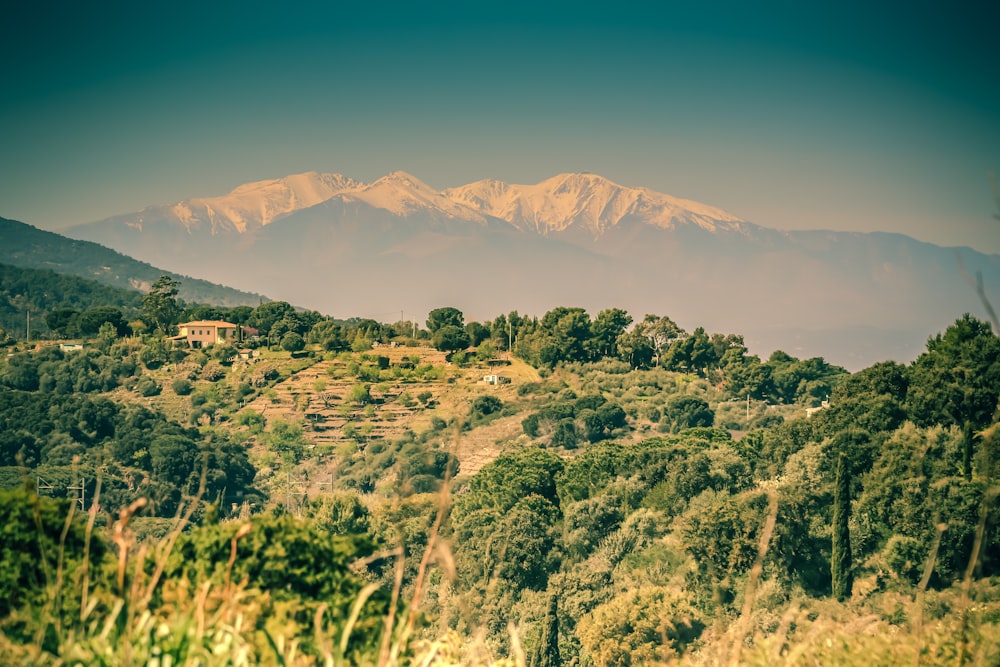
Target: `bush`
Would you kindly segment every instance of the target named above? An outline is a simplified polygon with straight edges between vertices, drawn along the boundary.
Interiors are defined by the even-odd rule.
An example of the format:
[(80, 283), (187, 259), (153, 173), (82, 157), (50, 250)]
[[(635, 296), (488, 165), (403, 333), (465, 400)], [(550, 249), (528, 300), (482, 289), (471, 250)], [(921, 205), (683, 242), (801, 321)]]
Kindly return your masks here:
[(160, 384), (158, 383), (150, 377), (141, 377), (136, 384), (135, 389), (141, 396), (146, 397), (154, 396), (160, 394), (162, 389)]
[(484, 395), (478, 397), (473, 401), (472, 406), (473, 411), (478, 414), (484, 416), (494, 414), (500, 412), (503, 407), (502, 401), (497, 397), (490, 395)]
[(281, 338), (281, 349), (287, 352), (297, 352), (306, 348), (306, 342), (301, 338), (303, 337), (292, 331), (290, 331)]
[(215, 382), (225, 377), (226, 373), (225, 369), (218, 363), (209, 363), (203, 369), (201, 375), (202, 379), (211, 382)]
[[(46, 585), (56, 583), (47, 579), (56, 573), (57, 561), (62, 551), (64, 574), (70, 582), (78, 570), (84, 553), (85, 529), (82, 513), (77, 515), (78, 519), (67, 525), (66, 520), (72, 501), (43, 498), (22, 488), (13, 491), (0, 490), (0, 608), (0, 620), (25, 603), (39, 609), (45, 606), (48, 595)], [(90, 541), (90, 564), (96, 571), (106, 550), (100, 539), (95, 534)], [(68, 595), (63, 597), (64, 604), (72, 604), (77, 596)], [(67, 528), (64, 540), (60, 537)]]
[[(287, 516), (278, 518), (264, 515), (245, 525), (247, 531), (236, 543), (236, 559), (229, 561), (238, 526), (226, 524), (201, 527), (181, 536), (167, 562), (164, 577), (171, 580), (186, 579), (198, 587), (207, 579), (220, 583), (225, 580), (228, 562), (232, 563), (231, 580), (236, 581), (246, 580), (249, 587), (270, 593), (275, 600), (288, 602), (298, 625), (304, 628), (312, 627), (315, 618), (341, 629), (346, 623), (347, 612), (356, 601), (366, 582), (350, 565), (373, 552), (373, 544), (367, 536), (335, 535), (317, 525)], [(363, 605), (350, 637), (346, 664), (371, 664), (378, 651), (378, 642), (389, 600), (388, 591), (382, 588), (375, 591)], [(355, 528), (361, 521), (361, 517), (351, 525)], [(343, 519), (338, 510), (337, 522)], [(341, 637), (337, 630), (332, 636)]]
[(189, 380), (181, 378), (173, 381), (172, 386), (174, 393), (180, 396), (185, 396), (191, 394), (193, 387)]
[(683, 654), (686, 647), (699, 637), (705, 625), (697, 611), (680, 593), (663, 587), (644, 586), (637, 589), (628, 591), (597, 607), (580, 621), (577, 629), (582, 643), (596, 664), (609, 665), (648, 664), (666, 664)]

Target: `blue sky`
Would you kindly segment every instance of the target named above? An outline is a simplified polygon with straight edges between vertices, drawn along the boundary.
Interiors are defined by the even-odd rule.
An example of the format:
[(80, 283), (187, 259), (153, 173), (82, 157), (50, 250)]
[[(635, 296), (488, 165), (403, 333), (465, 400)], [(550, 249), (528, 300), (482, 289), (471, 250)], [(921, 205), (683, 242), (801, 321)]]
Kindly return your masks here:
[(703, 201), (770, 228), (897, 231), (928, 241), (1000, 253), (1000, 228), (988, 178), (1000, 169), (1000, 49), (995, 2), (828, 3), (525, 3), (261, 3), (113, 2), (30, 4), (5, 8), (0, 36), (0, 215), (52, 229), (191, 197), (222, 194), (241, 183), (311, 170), (337, 172), (367, 181), (401, 168), (442, 189), (487, 177), (528, 184), (564, 171), (592, 171), (616, 181)]

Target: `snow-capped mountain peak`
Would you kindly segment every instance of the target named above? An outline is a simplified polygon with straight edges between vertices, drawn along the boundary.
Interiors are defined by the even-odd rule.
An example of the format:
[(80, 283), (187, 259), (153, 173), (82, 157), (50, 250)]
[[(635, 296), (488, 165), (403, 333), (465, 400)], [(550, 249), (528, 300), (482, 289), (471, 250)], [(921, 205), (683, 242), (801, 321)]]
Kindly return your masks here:
[(745, 224), (741, 219), (717, 208), (659, 193), (647, 188), (631, 188), (620, 185), (600, 175), (588, 173), (563, 173), (533, 185), (512, 185), (492, 180), (485, 180), (444, 191), (445, 196), (478, 208), (485, 214), (503, 219), (520, 228), (546, 234), (564, 231), (572, 227), (582, 227), (596, 238), (628, 217), (661, 228), (672, 228), (679, 224), (694, 224), (713, 231), (721, 227), (732, 228)]
[(481, 223), (485, 223), (485, 218), (480, 212), (464, 203), (452, 200), (414, 176), (403, 171), (394, 171), (368, 185), (343, 195), (343, 199), (362, 201), (376, 208), (385, 210), (400, 216), (410, 215), (422, 211), (437, 215)]
[(359, 182), (339, 174), (324, 174), (312, 171), (279, 178), (248, 183), (238, 186), (226, 195), (185, 200), (171, 207), (171, 212), (188, 228), (200, 223), (209, 224), (213, 229), (231, 227), (242, 233), (255, 228), (268, 225), (280, 216), (320, 203), (341, 192), (355, 189), (360, 186)]

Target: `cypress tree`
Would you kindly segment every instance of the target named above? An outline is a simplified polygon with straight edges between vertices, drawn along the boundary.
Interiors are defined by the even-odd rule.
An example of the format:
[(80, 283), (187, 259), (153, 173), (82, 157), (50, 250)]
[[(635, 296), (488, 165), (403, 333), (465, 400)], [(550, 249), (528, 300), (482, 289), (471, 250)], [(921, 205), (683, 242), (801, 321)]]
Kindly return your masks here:
[(967, 481), (971, 481), (972, 475), (972, 463), (974, 452), (975, 435), (973, 431), (972, 423), (967, 420), (964, 425), (963, 432), (963, 473), (964, 477)]
[(837, 599), (843, 601), (851, 596), (853, 581), (849, 527), (850, 503), (850, 477), (845, 454), (841, 452), (838, 459), (836, 475), (833, 517), (832, 556), (831, 560), (832, 592)]
[(546, 616), (542, 634), (529, 663), (530, 667), (561, 667), (561, 662), (558, 643), (558, 617), (557, 613), (558, 599), (557, 595), (551, 595), (549, 602), (549, 609)]

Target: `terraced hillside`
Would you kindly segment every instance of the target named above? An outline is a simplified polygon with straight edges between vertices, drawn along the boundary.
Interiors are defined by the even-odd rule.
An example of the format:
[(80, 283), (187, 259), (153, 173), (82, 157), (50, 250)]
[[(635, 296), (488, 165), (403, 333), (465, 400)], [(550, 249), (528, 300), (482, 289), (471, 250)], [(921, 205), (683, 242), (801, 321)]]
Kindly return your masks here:
[[(339, 468), (348, 462), (366, 458), (373, 443), (388, 443), (415, 436), (431, 440), (434, 448), (450, 452), (458, 458), (460, 476), (472, 475), (511, 444), (523, 439), (519, 414), (500, 416), (466, 431), (456, 426), (469, 415), (473, 403), (479, 396), (492, 395), (508, 406), (518, 403), (517, 388), (525, 382), (539, 379), (536, 371), (519, 360), (493, 360), (460, 367), (446, 361), (444, 353), (428, 348), (381, 346), (366, 354), (348, 353), (322, 360), (296, 372), (258, 395), (244, 407), (262, 417), (264, 433), (248, 442), (264, 470), (280, 477), (277, 464), (269, 454), (266, 435), (278, 424), (297, 426), (308, 445), (293, 473), (285, 466), (284, 479), (276, 478), (277, 490), (293, 488), (312, 497), (335, 478)], [(511, 381), (498, 385), (483, 382), (487, 375), (500, 375)], [(232, 426), (241, 429), (238, 419)]]

